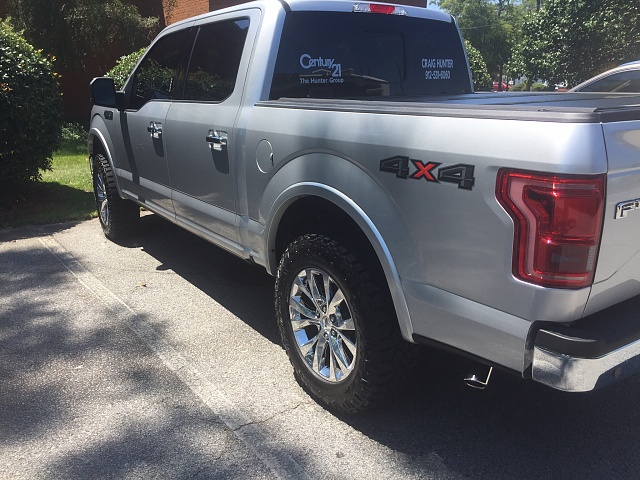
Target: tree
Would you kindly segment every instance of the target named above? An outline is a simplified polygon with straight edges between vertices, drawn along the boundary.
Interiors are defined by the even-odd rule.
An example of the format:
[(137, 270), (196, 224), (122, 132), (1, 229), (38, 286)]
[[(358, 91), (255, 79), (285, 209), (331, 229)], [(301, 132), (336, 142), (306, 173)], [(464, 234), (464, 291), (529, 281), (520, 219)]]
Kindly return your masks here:
[(585, 80), (615, 65), (640, 58), (640, 3), (626, 0), (545, 0), (539, 12), (530, 14), (523, 25), (523, 35), (514, 52), (513, 69), (531, 79), (543, 79), (551, 83), (566, 81), (573, 85)]
[(62, 120), (61, 102), (56, 75), (53, 69), (53, 60), (34, 48), (5, 21), (1, 21), (0, 27), (0, 204), (5, 204), (14, 199), (25, 182), (40, 179), (40, 170), (49, 169), (51, 164), (51, 156), (60, 144)]
[(504, 70), (504, 66), (510, 60), (513, 43), (517, 40), (526, 11), (533, 8), (534, 0), (431, 0), (442, 9), (453, 15), (458, 22), (464, 38), (470, 42), (480, 53), (485, 61), (489, 71), (494, 77), (502, 77)]
[[(87, 57), (97, 59), (107, 51), (129, 52), (148, 44), (159, 24), (159, 18), (142, 17), (135, 6), (119, 0), (8, 0), (7, 10), (16, 29), (23, 30), (28, 41), (35, 46), (57, 57), (61, 70), (83, 70)], [(103, 65), (105, 71), (109, 65)]]
[(472, 78), (474, 85), (474, 90), (479, 91), (491, 90), (492, 87), (491, 82), (491, 78), (488, 72), (486, 64), (481, 54), (469, 41), (465, 40), (465, 45), (467, 52)]

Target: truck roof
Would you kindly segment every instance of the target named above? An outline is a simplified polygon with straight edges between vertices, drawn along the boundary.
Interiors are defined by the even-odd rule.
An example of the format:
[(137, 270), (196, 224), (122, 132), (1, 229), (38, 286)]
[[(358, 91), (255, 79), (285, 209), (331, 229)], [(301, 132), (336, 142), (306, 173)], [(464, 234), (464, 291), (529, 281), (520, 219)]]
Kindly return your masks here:
[(368, 5), (372, 4), (383, 5), (394, 5), (406, 13), (406, 15), (413, 17), (426, 18), (448, 22), (453, 22), (453, 17), (449, 14), (433, 9), (398, 4), (391, 2), (360, 2), (352, 0), (257, 0), (209, 12), (177, 22), (165, 28), (165, 31), (181, 28), (184, 25), (200, 19), (211, 17), (224, 13), (253, 8), (276, 8), (278, 5), (286, 11), (323, 11), (354, 12), (354, 5)]

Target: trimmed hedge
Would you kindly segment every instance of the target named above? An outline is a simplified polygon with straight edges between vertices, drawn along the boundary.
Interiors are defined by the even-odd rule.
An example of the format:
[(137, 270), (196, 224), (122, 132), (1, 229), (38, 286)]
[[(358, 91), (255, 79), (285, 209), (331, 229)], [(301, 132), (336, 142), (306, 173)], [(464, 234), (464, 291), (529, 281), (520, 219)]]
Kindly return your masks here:
[(25, 182), (39, 180), (41, 170), (50, 170), (52, 153), (60, 146), (62, 119), (62, 103), (57, 79), (53, 69), (53, 60), (46, 57), (40, 50), (36, 50), (5, 21), (0, 21), (0, 204), (5, 205), (11, 203), (19, 196), (21, 188)]

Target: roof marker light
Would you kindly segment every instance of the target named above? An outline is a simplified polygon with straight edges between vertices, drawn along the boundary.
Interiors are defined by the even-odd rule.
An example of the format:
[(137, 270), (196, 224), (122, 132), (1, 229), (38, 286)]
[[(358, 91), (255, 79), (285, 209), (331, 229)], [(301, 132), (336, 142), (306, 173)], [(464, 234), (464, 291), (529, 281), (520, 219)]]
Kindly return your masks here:
[(356, 3), (353, 7), (353, 12), (366, 13), (390, 14), (399, 15), (408, 15), (407, 11), (403, 8), (398, 6), (385, 4), (365, 3)]

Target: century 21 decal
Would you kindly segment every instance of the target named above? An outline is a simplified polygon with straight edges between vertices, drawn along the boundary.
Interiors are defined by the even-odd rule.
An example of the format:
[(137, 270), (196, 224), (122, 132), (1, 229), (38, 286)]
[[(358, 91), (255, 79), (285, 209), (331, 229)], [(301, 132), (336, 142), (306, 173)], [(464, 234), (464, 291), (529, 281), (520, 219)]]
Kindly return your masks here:
[[(395, 174), (397, 178), (419, 180), (423, 179), (428, 182), (439, 183), (450, 183), (455, 184), (461, 189), (468, 190), (472, 190), (475, 183), (474, 170), (474, 166), (467, 164), (459, 164), (441, 167), (441, 163), (433, 162), (424, 162), (404, 156), (395, 156), (380, 161), (380, 171)], [(412, 173), (409, 162), (415, 167)]]

